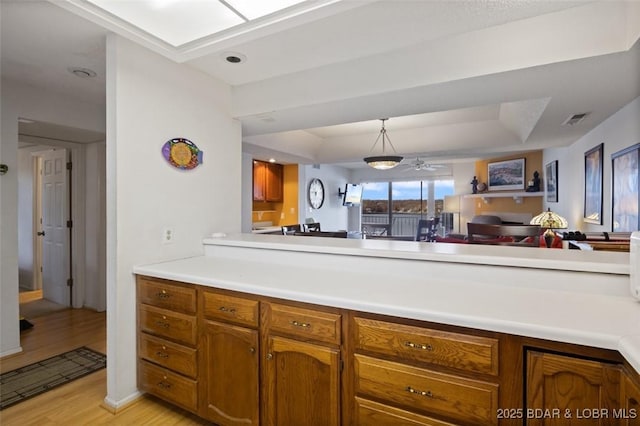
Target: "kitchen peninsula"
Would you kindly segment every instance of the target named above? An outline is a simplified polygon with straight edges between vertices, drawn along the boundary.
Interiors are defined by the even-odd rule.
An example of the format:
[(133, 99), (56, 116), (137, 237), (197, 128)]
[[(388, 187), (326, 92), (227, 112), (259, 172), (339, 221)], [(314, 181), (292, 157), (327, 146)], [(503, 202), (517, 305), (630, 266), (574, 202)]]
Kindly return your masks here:
[[(622, 410), (618, 414), (636, 415), (640, 394), (640, 303), (630, 295), (630, 254), (406, 242), (401, 241), (299, 238), (269, 235), (240, 234), (204, 240), (204, 256), (136, 267), (140, 312), (173, 317), (192, 323), (191, 340), (177, 348), (199, 352), (198, 372), (177, 373), (150, 352), (139, 350), (142, 390), (154, 393), (217, 423), (282, 424), (308, 416), (322, 419), (322, 424), (484, 424), (522, 424), (523, 409), (553, 409), (558, 402), (541, 383), (560, 379), (562, 373), (572, 378), (580, 405), (567, 408)], [(166, 328), (145, 324), (145, 315), (140, 318), (140, 340), (172, 338)], [(169, 382), (172, 377), (194, 392), (192, 401), (177, 400)], [(176, 292), (190, 299), (186, 312), (167, 295)], [(592, 401), (589, 385), (604, 397)], [(304, 378), (315, 387), (311, 389), (295, 377)], [(169, 380), (146, 380), (156, 374)], [(241, 378), (243, 386), (228, 386)]]

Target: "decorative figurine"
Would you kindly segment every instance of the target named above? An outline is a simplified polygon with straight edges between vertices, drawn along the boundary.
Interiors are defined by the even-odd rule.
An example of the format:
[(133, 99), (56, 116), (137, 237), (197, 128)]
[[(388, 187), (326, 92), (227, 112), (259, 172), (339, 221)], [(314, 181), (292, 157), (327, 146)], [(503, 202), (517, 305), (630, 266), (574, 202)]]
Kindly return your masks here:
[(477, 194), (478, 192), (478, 181), (476, 176), (474, 176), (472, 181), (470, 182), (472, 186), (472, 192), (473, 194)]
[(535, 171), (533, 175), (533, 180), (528, 182), (530, 183), (529, 184), (526, 190), (526, 192), (539, 192), (540, 190), (540, 180), (538, 171)]

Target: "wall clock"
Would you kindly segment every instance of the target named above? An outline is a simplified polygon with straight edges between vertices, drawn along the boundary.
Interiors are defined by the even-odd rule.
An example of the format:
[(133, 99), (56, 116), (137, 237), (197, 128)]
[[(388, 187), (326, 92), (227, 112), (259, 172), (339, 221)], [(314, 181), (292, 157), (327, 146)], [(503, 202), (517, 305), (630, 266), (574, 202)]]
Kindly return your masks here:
[(314, 209), (319, 209), (323, 205), (325, 196), (324, 186), (321, 180), (317, 178), (314, 178), (310, 180), (308, 188), (308, 199), (310, 206)]

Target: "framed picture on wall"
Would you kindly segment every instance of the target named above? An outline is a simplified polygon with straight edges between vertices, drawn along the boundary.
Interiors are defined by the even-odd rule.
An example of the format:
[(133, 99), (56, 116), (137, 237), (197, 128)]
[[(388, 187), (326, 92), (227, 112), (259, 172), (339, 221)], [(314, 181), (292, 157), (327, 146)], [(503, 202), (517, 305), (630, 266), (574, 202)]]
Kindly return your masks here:
[(640, 175), (639, 171), (640, 155), (640, 143), (639, 143), (625, 149), (612, 154), (612, 231), (617, 232), (632, 232), (640, 229), (640, 218), (639, 214), (640, 202)]
[(584, 209), (584, 221), (588, 223), (597, 224), (602, 224), (603, 179), (603, 143), (584, 153), (585, 169)]
[(546, 198), (547, 202), (558, 202), (558, 160), (556, 160), (546, 164), (545, 169), (545, 178)]
[(491, 163), (488, 163), (488, 190), (524, 190), (525, 186), (525, 159), (522, 158)]

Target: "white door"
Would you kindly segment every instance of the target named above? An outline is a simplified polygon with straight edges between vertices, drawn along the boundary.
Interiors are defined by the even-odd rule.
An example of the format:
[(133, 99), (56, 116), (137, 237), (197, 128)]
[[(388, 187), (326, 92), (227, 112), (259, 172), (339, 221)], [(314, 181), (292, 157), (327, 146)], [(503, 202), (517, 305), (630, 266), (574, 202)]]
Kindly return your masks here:
[(42, 278), (43, 298), (50, 300), (57, 303), (69, 306), (70, 302), (70, 291), (67, 285), (69, 256), (69, 230), (67, 226), (69, 206), (67, 195), (68, 181), (66, 165), (67, 161), (67, 154), (65, 149), (56, 149), (42, 154), (42, 228), (40, 234), (43, 240), (42, 247)]

